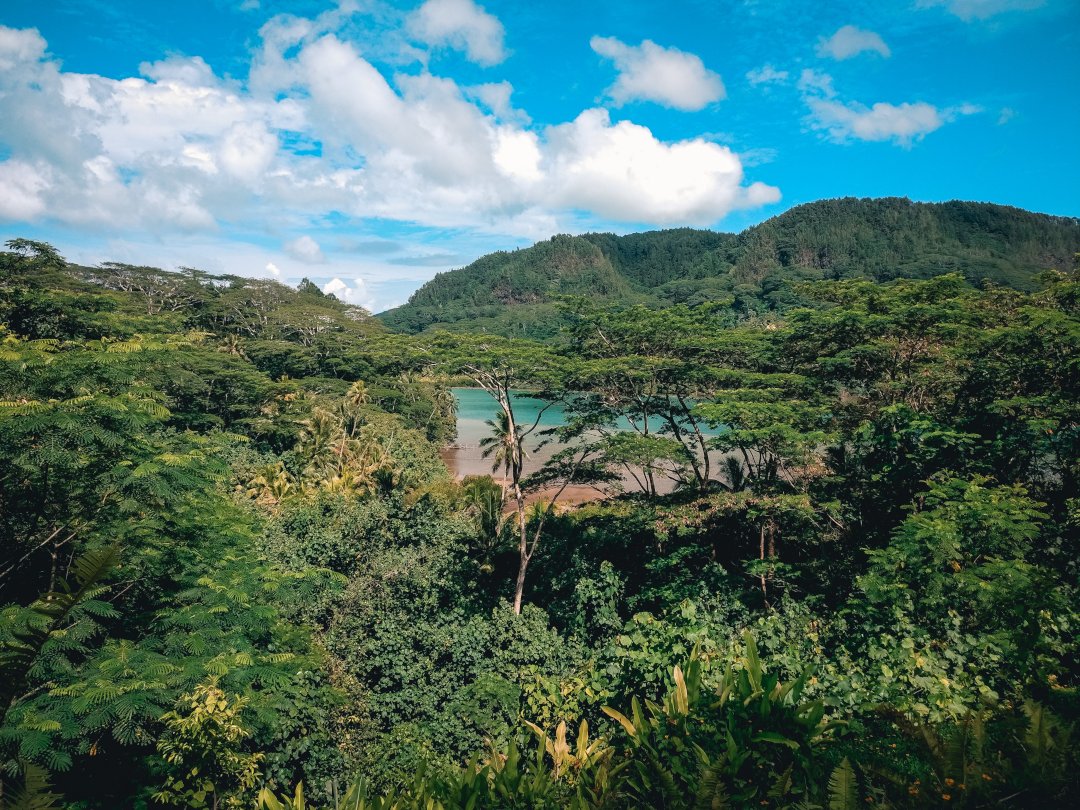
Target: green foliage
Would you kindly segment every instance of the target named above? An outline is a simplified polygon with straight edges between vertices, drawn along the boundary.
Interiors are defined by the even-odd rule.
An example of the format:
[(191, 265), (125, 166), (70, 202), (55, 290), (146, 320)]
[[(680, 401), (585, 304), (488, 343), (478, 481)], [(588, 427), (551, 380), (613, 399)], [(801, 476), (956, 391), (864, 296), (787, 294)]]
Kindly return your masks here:
[(40, 597), (26, 609), (4, 616), (3, 635), (3, 647), (0, 653), (0, 724), (5, 719), (12, 703), (26, 686), (27, 675), (51, 635), (68, 633), (60, 627), (76, 609), (106, 615), (103, 603), (94, 600), (107, 589), (100, 584), (117, 562), (118, 550), (113, 546), (83, 554), (71, 565), (72, 581), (60, 580), (58, 590), (48, 592)]
[(167, 806), (197, 808), (225, 806), (244, 806), (238, 794), (256, 783), (261, 755), (242, 752), (240, 746), (252, 733), (244, 726), (241, 718), (246, 702), (242, 697), (226, 695), (212, 679), (181, 698), (181, 710), (167, 713), (161, 719), (166, 729), (157, 744), (157, 751), (164, 760), (169, 771), (160, 790), (154, 794), (154, 800)]
[(853, 810), (859, 806), (857, 781), (855, 771), (849, 760), (845, 757), (833, 771), (829, 778), (828, 787), (829, 799), (828, 810)]
[[(840, 201), (798, 209), (737, 237), (682, 230), (651, 235), (566, 237), (447, 276), (417, 295), (430, 297), (410, 329), (450, 320), (458, 331), (402, 336), (304, 282), (297, 291), (272, 282), (120, 265), (74, 268), (47, 245), (18, 239), (0, 257), (0, 628), (4, 708), (0, 744), (4, 806), (146, 807), (157, 798), (175, 806), (536, 807), (805, 807), (1075, 804), (1080, 532), (1080, 287), (1075, 273), (1031, 271), (1073, 244), (1075, 224), (986, 206)], [(487, 448), (496, 475), (452, 481), (437, 452), (455, 431), (451, 383), (482, 385), (499, 407)], [(522, 418), (511, 392), (525, 390), (565, 422), (549, 430)], [(604, 488), (604, 500), (573, 507), (563, 495), (584, 481)], [(1030, 291), (982, 285), (984, 275)]]
[(18, 781), (5, 779), (0, 797), (0, 807), (4, 810), (52, 810), (60, 798), (57, 794), (51, 792), (47, 771), (43, 768), (29, 763), (19, 763), (17, 768), (18, 772)]
[(831, 737), (838, 725), (825, 719), (826, 710), (823, 701), (804, 702), (801, 696), (811, 672), (807, 669), (795, 680), (785, 684), (763, 670), (752, 635), (745, 635), (745, 655), (728, 669), (713, 695), (702, 694), (700, 661), (693, 655), (685, 672), (676, 665), (672, 675), (674, 685), (662, 704), (649, 701), (643, 707), (635, 698), (630, 717), (606, 706), (604, 712), (616, 720), (628, 736), (630, 761), (624, 790), (635, 803), (655, 807), (679, 806), (692, 796), (725, 797), (739, 806), (775, 801), (778, 806), (790, 806), (816, 795), (822, 787), (821, 761), (816, 749)]
[(559, 235), (520, 251), (492, 253), (459, 270), (441, 273), (414, 293), (407, 304), (379, 316), (391, 328), (414, 333), (435, 327), (556, 341), (561, 320), (550, 304), (562, 295), (586, 295), (593, 299), (627, 304), (642, 302), (655, 307), (712, 302), (744, 315), (771, 309), (785, 309), (804, 301), (791, 285), (808, 280), (858, 278), (887, 281), (899, 278), (923, 279), (958, 271), (973, 285), (988, 281), (1022, 290), (1035, 289), (1037, 274), (1050, 267), (1066, 269), (1080, 246), (1080, 227), (1075, 219), (1047, 216), (991, 204), (966, 202), (927, 204), (896, 198), (872, 199), (846, 198), (803, 204), (737, 235), (680, 229), (616, 236), (612, 234)]
[[(1054, 617), (1067, 609), (1048, 585), (1048, 574), (1040, 564), (1042, 555), (1035, 542), (1044, 515), (1021, 487), (992, 487), (983, 479), (968, 481), (949, 479), (920, 496), (921, 508), (900, 526), (888, 547), (870, 552), (868, 573), (858, 581), (867, 598), (862, 608), (880, 612), (879, 627), (893, 622), (901, 641), (884, 636), (870, 642), (869, 657), (879, 663), (885, 675), (907, 671), (911, 680), (896, 684), (905, 696), (893, 695), (888, 699), (922, 714), (942, 712), (956, 716), (980, 699), (995, 697), (1013, 684), (1037, 677), (1041, 657), (1061, 643), (1056, 637), (1062, 628)], [(950, 639), (943, 657), (932, 639)]]

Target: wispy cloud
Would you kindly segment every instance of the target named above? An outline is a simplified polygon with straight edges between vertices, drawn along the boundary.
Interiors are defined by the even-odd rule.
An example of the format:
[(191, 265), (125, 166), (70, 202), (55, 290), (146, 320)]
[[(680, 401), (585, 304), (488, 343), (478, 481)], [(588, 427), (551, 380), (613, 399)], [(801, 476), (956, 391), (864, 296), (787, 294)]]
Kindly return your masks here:
[(819, 42), (817, 50), (819, 56), (828, 57), (838, 60), (845, 60), (866, 52), (876, 53), (885, 58), (891, 57), (891, 51), (880, 35), (875, 32), (858, 28), (853, 25), (844, 25), (828, 38), (822, 38)]
[(886, 141), (905, 147), (909, 147), (946, 124), (960, 117), (981, 112), (981, 108), (970, 103), (941, 108), (923, 101), (898, 103), (878, 102), (868, 105), (855, 101), (847, 101), (839, 99), (829, 75), (808, 69), (803, 72), (798, 85), (810, 110), (808, 121), (811, 128), (821, 132), (832, 141), (843, 143), (854, 140), (879, 142)]
[(788, 71), (784, 70), (778, 70), (770, 64), (767, 64), (762, 67), (750, 70), (746, 75), (747, 80), (752, 86), (756, 86), (766, 84), (781, 84), (787, 82), (789, 75)]
[(1046, 6), (1046, 0), (918, 0), (918, 7), (924, 8), (935, 7), (943, 7), (950, 13), (965, 21), (984, 20), (1003, 13), (1017, 11), (1032, 11)]

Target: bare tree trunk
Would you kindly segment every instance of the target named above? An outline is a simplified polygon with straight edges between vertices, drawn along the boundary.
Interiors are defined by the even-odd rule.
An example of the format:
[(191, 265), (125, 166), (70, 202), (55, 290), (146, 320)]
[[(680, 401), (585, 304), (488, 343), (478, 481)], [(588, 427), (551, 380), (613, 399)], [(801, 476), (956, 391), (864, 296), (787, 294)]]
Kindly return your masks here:
[(522, 446), (523, 437), (519, 433), (513, 411), (511, 396), (508, 386), (504, 396), (500, 396), (500, 403), (507, 417), (508, 444), (511, 455), (510, 460), (510, 471), (518, 525), (519, 543), (519, 567), (514, 590), (513, 610), (516, 616), (521, 612), (526, 571), (530, 558), (524, 493), (521, 486), (522, 481), (524, 448)]
[(516, 506), (518, 515), (519, 541), (519, 567), (515, 585), (513, 608), (515, 615), (520, 615), (522, 607), (524, 587), (527, 567), (530, 560), (527, 532), (527, 526), (525, 512), (524, 497), (519, 488), (515, 487)]
[(765, 525), (763, 522), (760, 527), (759, 544), (759, 559), (763, 565), (760, 573), (760, 586), (762, 591), (764, 604), (768, 608), (767, 585), (767, 579), (763, 563), (766, 556), (766, 530)]

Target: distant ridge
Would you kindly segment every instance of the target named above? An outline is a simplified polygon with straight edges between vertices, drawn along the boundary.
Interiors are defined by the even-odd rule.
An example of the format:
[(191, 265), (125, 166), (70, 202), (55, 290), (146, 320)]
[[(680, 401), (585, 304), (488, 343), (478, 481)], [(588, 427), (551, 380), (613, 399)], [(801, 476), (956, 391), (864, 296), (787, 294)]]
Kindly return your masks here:
[(728, 300), (737, 311), (777, 309), (795, 301), (787, 281), (865, 277), (883, 281), (899, 278), (922, 278), (959, 271), (974, 285), (987, 281), (1019, 289), (1032, 289), (1036, 275), (1047, 269), (1071, 267), (1073, 255), (1080, 251), (1080, 219), (1035, 213), (1009, 206), (974, 202), (919, 203), (903, 198), (843, 198), (806, 203), (737, 234), (683, 228), (631, 234), (591, 233), (579, 236), (557, 235), (526, 249), (488, 254), (464, 268), (440, 274), (416, 291), (406, 304), (377, 316), (391, 328), (413, 333), (434, 327), (548, 337), (559, 327), (555, 299), (561, 295), (586, 295), (599, 300), (665, 304)]

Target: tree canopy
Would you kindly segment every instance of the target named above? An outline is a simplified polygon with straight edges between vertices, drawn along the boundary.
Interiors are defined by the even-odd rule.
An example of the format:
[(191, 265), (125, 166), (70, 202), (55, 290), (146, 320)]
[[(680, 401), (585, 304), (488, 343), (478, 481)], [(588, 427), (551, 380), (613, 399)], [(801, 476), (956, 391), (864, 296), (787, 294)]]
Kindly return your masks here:
[[(436, 330), (404, 336), (314, 287), (121, 265), (74, 267), (46, 244), (13, 239), (0, 267), (0, 807), (506, 808), (1074, 806), (1080, 796), (1077, 679), (1080, 675), (1080, 269), (1043, 272), (1025, 289), (980, 284), (945, 265), (921, 278), (807, 277), (766, 317), (724, 302), (559, 296), (555, 340)], [(682, 239), (695, 250), (732, 251), (736, 238), (672, 231), (654, 244), (605, 236), (551, 244), (569, 279), (616, 254), (625, 290), (652, 284), (651, 263), (683, 262)], [(443, 461), (456, 430), (454, 386), (480, 387), (491, 395), (490, 475), (457, 479)], [(909, 204), (883, 205), (880, 216), (910, 216)], [(948, 216), (981, 216), (958, 203)], [(534, 413), (560, 413), (554, 426)]]

